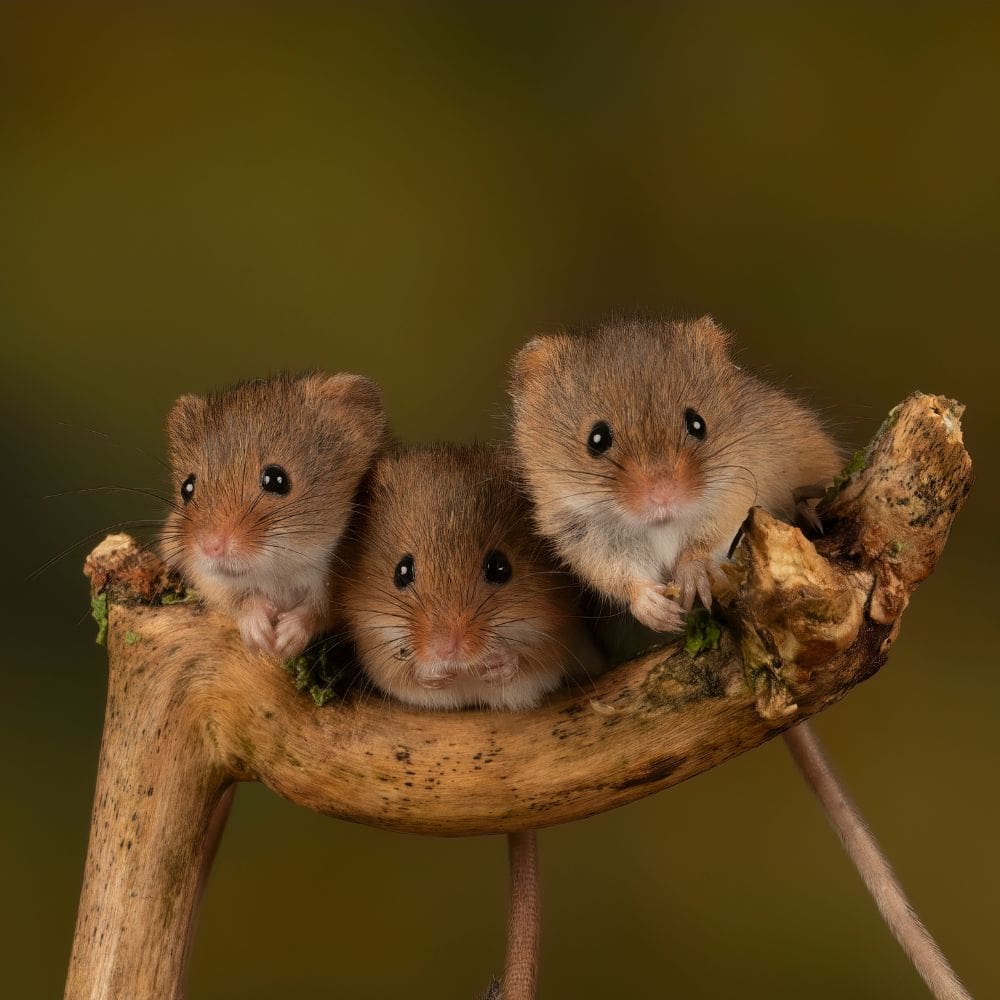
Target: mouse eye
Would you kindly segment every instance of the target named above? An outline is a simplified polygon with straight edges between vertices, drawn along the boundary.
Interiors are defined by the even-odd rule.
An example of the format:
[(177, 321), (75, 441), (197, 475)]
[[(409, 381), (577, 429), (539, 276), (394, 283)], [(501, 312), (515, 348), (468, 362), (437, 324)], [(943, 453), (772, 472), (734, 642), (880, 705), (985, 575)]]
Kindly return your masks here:
[(285, 496), (291, 489), (290, 480), (286, 471), (278, 465), (268, 465), (262, 470), (260, 485), (263, 491)]
[(685, 423), (688, 434), (697, 439), (701, 440), (705, 438), (707, 430), (706, 424), (704, 420), (697, 412), (690, 408), (685, 411)]
[(587, 438), (587, 450), (592, 457), (597, 457), (606, 452), (611, 446), (613, 442), (613, 435), (610, 427), (605, 421), (598, 421), (591, 429)]
[(192, 473), (183, 481), (180, 490), (181, 497), (185, 504), (191, 500), (194, 494), (196, 478), (196, 474)]
[(397, 564), (394, 571), (394, 580), (395, 586), (399, 589), (404, 589), (410, 586), (414, 582), (415, 576), (415, 572), (414, 559), (412, 555), (408, 554), (403, 556)]
[(489, 584), (502, 585), (509, 581), (512, 576), (512, 566), (504, 553), (497, 550), (492, 550), (486, 556), (483, 563), (483, 570), (484, 578)]

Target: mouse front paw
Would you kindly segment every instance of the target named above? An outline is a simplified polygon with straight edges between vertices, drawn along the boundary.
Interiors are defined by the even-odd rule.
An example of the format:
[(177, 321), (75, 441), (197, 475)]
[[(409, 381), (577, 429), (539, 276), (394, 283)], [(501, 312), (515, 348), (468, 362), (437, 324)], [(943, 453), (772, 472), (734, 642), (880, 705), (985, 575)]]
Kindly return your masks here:
[(664, 585), (648, 582), (637, 587), (629, 607), (631, 614), (644, 626), (658, 632), (680, 632), (684, 630), (685, 610), (681, 605), (666, 595)]
[(707, 610), (712, 606), (712, 576), (711, 571), (713, 564), (703, 559), (690, 559), (679, 562), (672, 573), (672, 579), (679, 589), (679, 603), (687, 611), (692, 610), (696, 596)]
[(236, 621), (242, 638), (246, 646), (252, 650), (260, 651), (273, 655), (276, 651), (275, 647), (276, 639), (275, 620), (277, 616), (277, 608), (268, 601), (259, 601), (245, 608), (237, 617)]
[(274, 653), (283, 659), (289, 659), (297, 656), (305, 650), (317, 629), (317, 623), (313, 614), (306, 609), (296, 608), (278, 615), (274, 629)]
[(821, 536), (824, 532), (823, 525), (817, 511), (819, 500), (823, 498), (827, 492), (825, 486), (817, 485), (799, 487), (793, 490), (793, 497), (796, 513), (796, 522), (802, 527), (816, 535)]
[(429, 690), (440, 690), (451, 685), (455, 678), (455, 673), (448, 665), (435, 664), (418, 666), (414, 672), (413, 679), (419, 686)]
[(483, 663), (478, 672), (485, 683), (492, 684), (502, 684), (508, 682), (514, 678), (518, 671), (518, 660), (517, 655), (507, 651), (494, 654)]

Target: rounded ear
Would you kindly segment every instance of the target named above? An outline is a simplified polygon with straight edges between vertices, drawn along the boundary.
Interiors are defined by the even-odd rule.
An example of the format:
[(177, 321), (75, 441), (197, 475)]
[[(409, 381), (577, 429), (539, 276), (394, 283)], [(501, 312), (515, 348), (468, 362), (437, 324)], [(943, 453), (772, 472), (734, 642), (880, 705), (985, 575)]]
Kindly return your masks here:
[(172, 441), (192, 440), (200, 436), (199, 428), (202, 423), (207, 404), (205, 398), (192, 394), (185, 394), (178, 398), (171, 408), (167, 417), (166, 424), (168, 439)]
[(334, 375), (318, 374), (303, 379), (306, 398), (319, 412), (320, 418), (334, 426), (350, 428), (350, 437), (357, 440), (369, 440), (374, 451), (383, 446), (388, 434), (387, 422), (380, 385), (368, 378), (350, 373), (339, 373)]
[(730, 334), (717, 324), (712, 315), (706, 314), (696, 319), (684, 323), (685, 332), (708, 349), (721, 354), (728, 355), (732, 342), (732, 338)]
[(556, 364), (569, 340), (565, 335), (547, 335), (533, 337), (514, 357), (511, 364), (510, 394), (517, 397), (530, 382), (538, 381), (552, 366)]
[(379, 385), (374, 381), (363, 376), (349, 373), (319, 374), (308, 376), (303, 380), (307, 397), (317, 402), (320, 408), (353, 407), (373, 413), (381, 414), (384, 408), (382, 393)]

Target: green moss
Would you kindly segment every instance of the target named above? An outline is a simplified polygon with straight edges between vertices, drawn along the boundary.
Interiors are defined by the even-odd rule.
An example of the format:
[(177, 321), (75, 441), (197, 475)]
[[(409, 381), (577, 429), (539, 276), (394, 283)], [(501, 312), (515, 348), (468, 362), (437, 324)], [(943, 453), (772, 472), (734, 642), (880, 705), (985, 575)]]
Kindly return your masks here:
[(284, 668), (290, 675), (293, 685), (297, 691), (308, 693), (316, 705), (321, 707), (338, 697), (341, 682), (349, 672), (349, 663), (343, 641), (335, 636), (329, 636), (315, 643), (299, 656), (284, 662)]
[(898, 422), (901, 411), (901, 404), (897, 404), (889, 413), (880, 428), (876, 435), (876, 439), (880, 438), (892, 428)]
[(696, 608), (688, 614), (686, 622), (685, 649), (693, 658), (706, 650), (718, 648), (722, 632), (721, 625), (713, 619), (708, 611), (703, 608)]
[(165, 591), (161, 596), (160, 601), (163, 605), (167, 605), (179, 603), (191, 603), (198, 600), (199, 596), (195, 590), (182, 588), (178, 589)]
[(98, 630), (95, 642), (100, 645), (105, 645), (107, 640), (108, 624), (108, 602), (106, 593), (102, 592), (91, 597), (91, 614), (98, 626)]
[(141, 635), (138, 633), (128, 629), (124, 635), (124, 642), (128, 645), (133, 645), (141, 641)]
[(853, 455), (848, 463), (840, 473), (834, 478), (833, 487), (835, 491), (840, 489), (853, 475), (865, 468), (867, 455), (867, 449), (858, 449)]
[(868, 446), (855, 452), (845, 467), (834, 479), (833, 484), (824, 498), (824, 502), (829, 502), (833, 497), (852, 476), (861, 471), (867, 466), (870, 455), (876, 446), (898, 421), (902, 409), (898, 405), (890, 411)]

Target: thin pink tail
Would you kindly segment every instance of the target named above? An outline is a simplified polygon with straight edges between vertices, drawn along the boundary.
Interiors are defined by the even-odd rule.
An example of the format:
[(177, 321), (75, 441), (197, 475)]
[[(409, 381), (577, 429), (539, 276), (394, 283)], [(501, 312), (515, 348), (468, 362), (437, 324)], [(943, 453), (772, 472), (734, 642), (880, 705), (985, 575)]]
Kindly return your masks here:
[(809, 785), (820, 801), (830, 822), (866, 885), (886, 923), (936, 1000), (972, 1000), (933, 938), (914, 911), (879, 845), (845, 791), (826, 756), (818, 737), (806, 721), (783, 734), (789, 749)]

